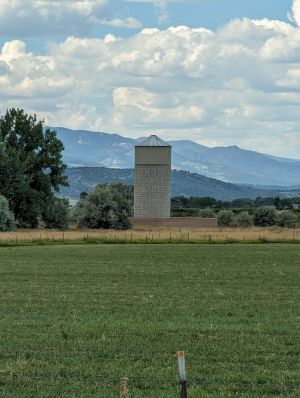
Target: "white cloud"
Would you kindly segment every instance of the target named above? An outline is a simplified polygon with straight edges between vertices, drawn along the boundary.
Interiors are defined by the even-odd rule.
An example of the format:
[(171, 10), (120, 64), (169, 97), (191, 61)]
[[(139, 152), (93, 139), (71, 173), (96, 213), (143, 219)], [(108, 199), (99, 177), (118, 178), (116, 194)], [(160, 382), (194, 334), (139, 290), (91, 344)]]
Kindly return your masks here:
[[(27, 51), (23, 41), (10, 41), (3, 46), (0, 56), (0, 94), (1, 110), (10, 106), (20, 106), (29, 111), (36, 112), (50, 124), (120, 133), (135, 136), (155, 132), (166, 138), (189, 138), (209, 143), (228, 145), (236, 144), (270, 153), (299, 157), (300, 141), (299, 123), (300, 85), (300, 28), (279, 21), (242, 19), (232, 21), (215, 32), (203, 28), (193, 29), (183, 26), (164, 30), (154, 29), (145, 29), (127, 38), (118, 38), (110, 34), (103, 39), (87, 39), (71, 37), (51, 47), (46, 55), (36, 55)], [(86, 14), (90, 9), (82, 6), (80, 13)]]
[(290, 19), (296, 22), (299, 27), (300, 25), (300, 0), (295, 0), (293, 1), (292, 10), (290, 14)]
[(113, 91), (113, 100), (115, 112), (115, 123), (121, 128), (125, 125), (133, 125), (139, 128), (147, 129), (150, 124), (154, 128), (168, 128), (173, 127), (177, 128), (188, 127), (198, 124), (205, 118), (205, 110), (201, 107), (197, 105), (187, 104), (181, 104), (179, 99), (174, 94), (173, 98), (166, 100), (164, 95), (156, 93), (151, 93), (142, 88), (120, 87)]
[(277, 85), (280, 87), (287, 89), (295, 90), (300, 89), (300, 66), (297, 68), (292, 68), (288, 69), (281, 79), (277, 80)]
[(111, 16), (112, 12), (110, 5), (109, 0), (24, 0), (0, 0), (0, 34), (5, 36), (20, 37), (25, 37), (47, 35), (64, 34), (85, 35), (94, 25), (98, 24), (129, 28), (140, 28), (140, 22), (131, 17), (123, 19)]
[[(3, 61), (7, 61), (8, 62), (18, 58), (26, 56), (26, 44), (23, 42), (19, 40), (15, 40), (15, 41), (5, 43), (2, 49), (1, 58)], [(30, 55), (32, 54), (27, 54)]]
[(24, 42), (20, 41), (13, 41), (5, 43), (0, 54), (0, 62), (6, 66), (6, 73), (0, 75), (0, 98), (22, 98), (26, 102), (27, 98), (37, 97), (41, 99), (47, 97), (60, 97), (66, 95), (72, 89), (74, 82), (74, 77), (67, 74), (62, 73), (55, 68), (55, 62), (51, 56), (35, 56), (31, 53), (26, 51), (26, 46)]

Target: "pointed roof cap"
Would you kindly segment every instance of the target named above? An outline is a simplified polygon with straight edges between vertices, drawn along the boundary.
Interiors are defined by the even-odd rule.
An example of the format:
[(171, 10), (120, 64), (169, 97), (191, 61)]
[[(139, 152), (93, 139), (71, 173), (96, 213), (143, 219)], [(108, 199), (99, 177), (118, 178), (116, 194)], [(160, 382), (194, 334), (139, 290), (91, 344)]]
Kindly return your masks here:
[(135, 145), (137, 147), (168, 147), (172, 146), (170, 145), (157, 136), (156, 135), (152, 135), (147, 138), (143, 140), (142, 140)]

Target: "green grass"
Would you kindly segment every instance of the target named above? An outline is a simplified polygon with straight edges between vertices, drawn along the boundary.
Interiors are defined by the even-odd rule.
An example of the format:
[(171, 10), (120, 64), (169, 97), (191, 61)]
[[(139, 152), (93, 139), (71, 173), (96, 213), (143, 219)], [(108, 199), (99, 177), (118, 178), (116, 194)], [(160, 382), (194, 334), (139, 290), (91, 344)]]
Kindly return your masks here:
[(0, 249), (0, 397), (63, 397), (99, 397), (108, 398), (119, 397), (119, 379), (129, 377), (130, 397), (173, 398), (178, 397), (176, 351), (185, 349), (189, 384), (189, 398), (210, 397), (295, 397), (300, 395), (299, 339), (300, 267), (300, 251), (297, 245), (282, 244), (254, 245), (175, 245), (91, 245), (9, 247)]

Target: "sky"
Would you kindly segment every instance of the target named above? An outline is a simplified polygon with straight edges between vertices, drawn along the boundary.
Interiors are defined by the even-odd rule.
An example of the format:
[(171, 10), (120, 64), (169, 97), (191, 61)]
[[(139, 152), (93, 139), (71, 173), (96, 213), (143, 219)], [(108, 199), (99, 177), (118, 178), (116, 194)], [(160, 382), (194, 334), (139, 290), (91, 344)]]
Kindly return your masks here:
[(165, 139), (188, 139), (210, 146), (238, 145), (243, 148), (285, 157), (300, 159), (300, 0), (56, 0), (0, 0), (0, 115), (13, 106), (23, 108), (29, 113), (34, 113), (48, 125), (113, 133), (134, 137), (156, 134)]

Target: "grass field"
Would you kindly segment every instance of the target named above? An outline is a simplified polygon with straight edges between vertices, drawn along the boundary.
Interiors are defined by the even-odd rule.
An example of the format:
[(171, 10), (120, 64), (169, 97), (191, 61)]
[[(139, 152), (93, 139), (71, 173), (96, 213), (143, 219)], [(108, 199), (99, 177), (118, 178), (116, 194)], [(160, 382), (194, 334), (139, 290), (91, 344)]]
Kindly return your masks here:
[(0, 397), (62, 397), (99, 397), (108, 398), (119, 397), (119, 384), (122, 377), (129, 377), (129, 397), (171, 398), (178, 397), (176, 351), (185, 349), (189, 384), (189, 398), (214, 397), (296, 397), (300, 395), (299, 339), (300, 301), (300, 246), (291, 244), (245, 245), (188, 245), (133, 245), (91, 245), (0, 247)]

